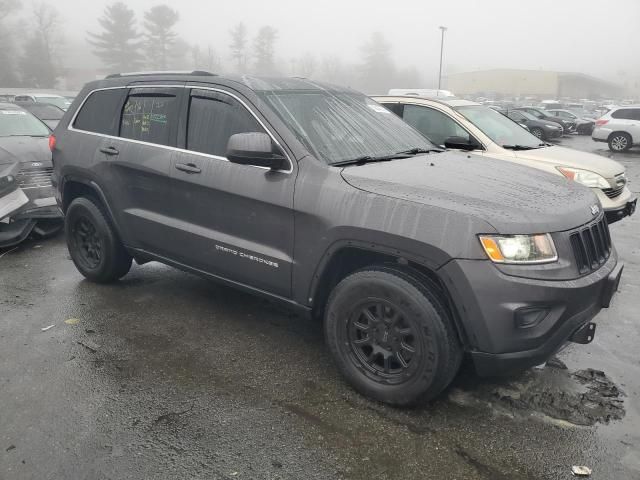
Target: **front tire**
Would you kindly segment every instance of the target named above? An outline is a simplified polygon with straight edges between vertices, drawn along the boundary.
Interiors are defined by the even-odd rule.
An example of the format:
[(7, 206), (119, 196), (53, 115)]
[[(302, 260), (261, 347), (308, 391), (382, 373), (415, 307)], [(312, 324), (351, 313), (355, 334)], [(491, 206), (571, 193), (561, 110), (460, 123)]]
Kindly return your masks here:
[(327, 303), (324, 326), (327, 343), (339, 370), (355, 389), (367, 397), (396, 406), (407, 406), (431, 400), (444, 390), (456, 375), (462, 359), (462, 350), (450, 316), (434, 285), (412, 273), (390, 267), (373, 267), (349, 275), (334, 288)]
[(67, 210), (65, 218), (65, 231), (68, 249), (75, 266), (88, 280), (99, 283), (108, 283), (119, 279), (128, 273), (133, 259), (126, 251), (110, 222), (97, 202), (90, 198), (80, 197), (73, 200)]
[(533, 128), (531, 131), (532, 134), (536, 137), (541, 140), (545, 140), (545, 137), (544, 132), (542, 129), (538, 128)]
[(622, 132), (613, 133), (610, 137), (608, 141), (609, 149), (614, 152), (625, 152), (631, 148), (632, 141), (631, 137), (626, 133)]

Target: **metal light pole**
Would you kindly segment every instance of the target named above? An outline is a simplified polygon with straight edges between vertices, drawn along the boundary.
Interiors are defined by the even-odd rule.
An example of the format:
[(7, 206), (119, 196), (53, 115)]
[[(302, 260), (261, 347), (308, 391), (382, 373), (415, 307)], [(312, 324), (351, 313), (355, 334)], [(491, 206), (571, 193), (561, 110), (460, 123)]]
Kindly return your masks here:
[(447, 29), (447, 27), (443, 26), (438, 27), (441, 31), (441, 41), (440, 62), (439, 73), (438, 90), (441, 90), (442, 70), (443, 53), (444, 37), (445, 32)]

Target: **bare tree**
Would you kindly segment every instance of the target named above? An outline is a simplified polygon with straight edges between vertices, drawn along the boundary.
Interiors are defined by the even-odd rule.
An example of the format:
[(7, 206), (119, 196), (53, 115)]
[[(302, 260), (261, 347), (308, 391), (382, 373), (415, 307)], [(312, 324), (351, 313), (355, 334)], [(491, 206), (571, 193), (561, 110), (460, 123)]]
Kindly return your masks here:
[(151, 68), (165, 70), (172, 54), (172, 47), (176, 41), (177, 35), (173, 29), (180, 18), (178, 12), (165, 5), (156, 5), (144, 13), (145, 47)]
[(88, 32), (89, 42), (94, 48), (94, 52), (107, 67), (119, 72), (133, 71), (141, 67), (142, 61), (140, 34), (136, 28), (135, 13), (122, 2), (116, 2), (106, 7), (102, 16), (98, 21), (103, 31), (99, 34)]
[(14, 52), (16, 51), (12, 27), (7, 19), (11, 15), (20, 9), (20, 4), (18, 0), (0, 0), (0, 86), (5, 87), (13, 87), (18, 86), (19, 80), (16, 71), (17, 67), (16, 65)]
[(230, 45), (232, 59), (235, 63), (237, 71), (242, 72), (246, 70), (247, 62), (247, 35), (248, 35), (246, 26), (241, 22), (236, 25), (231, 31), (231, 35), (232, 41)]
[(34, 22), (34, 31), (26, 40), (21, 61), (22, 79), (26, 85), (41, 88), (53, 88), (59, 75), (59, 71), (55, 59), (58, 49), (62, 42), (59, 32), (59, 15), (57, 9), (46, 3), (40, 3), (34, 7), (32, 15)]
[(202, 70), (211, 72), (215, 72), (221, 70), (221, 63), (220, 58), (215, 50), (209, 44), (206, 48), (202, 49), (198, 46), (192, 47), (193, 68), (197, 70)]

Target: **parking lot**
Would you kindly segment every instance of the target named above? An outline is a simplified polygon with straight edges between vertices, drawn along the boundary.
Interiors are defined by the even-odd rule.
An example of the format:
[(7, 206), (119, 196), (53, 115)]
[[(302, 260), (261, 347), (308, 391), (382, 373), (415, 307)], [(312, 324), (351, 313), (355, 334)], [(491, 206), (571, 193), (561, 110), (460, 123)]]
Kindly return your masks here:
[[(585, 465), (593, 469), (592, 479), (640, 479), (640, 361), (636, 352), (640, 328), (636, 318), (640, 302), (640, 218), (638, 214), (611, 227), (613, 240), (626, 269), (614, 305), (597, 316), (598, 330), (593, 344), (568, 346), (551, 365), (507, 379), (477, 379), (467, 365), (452, 386), (436, 402), (413, 410), (394, 409), (362, 398), (339, 377), (323, 344), (322, 327), (268, 302), (155, 263), (135, 267), (120, 283), (102, 286), (86, 282), (72, 264), (62, 236), (47, 241), (27, 242), (15, 250), (0, 252), (0, 479), (231, 478), (260, 479), (314, 479), (425, 478), (513, 480), (571, 478), (572, 465)], [(640, 192), (640, 150), (611, 156), (626, 166), (632, 191)], [(561, 145), (610, 156), (606, 144), (595, 144), (589, 136), (562, 138)]]

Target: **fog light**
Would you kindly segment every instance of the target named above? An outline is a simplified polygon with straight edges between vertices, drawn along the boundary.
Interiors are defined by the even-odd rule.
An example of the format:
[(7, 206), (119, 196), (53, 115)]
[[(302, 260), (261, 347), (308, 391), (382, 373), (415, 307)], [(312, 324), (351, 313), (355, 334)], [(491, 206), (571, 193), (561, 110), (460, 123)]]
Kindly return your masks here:
[(549, 309), (542, 307), (526, 307), (516, 310), (514, 315), (516, 327), (522, 329), (530, 328), (534, 327), (543, 321), (549, 313)]

